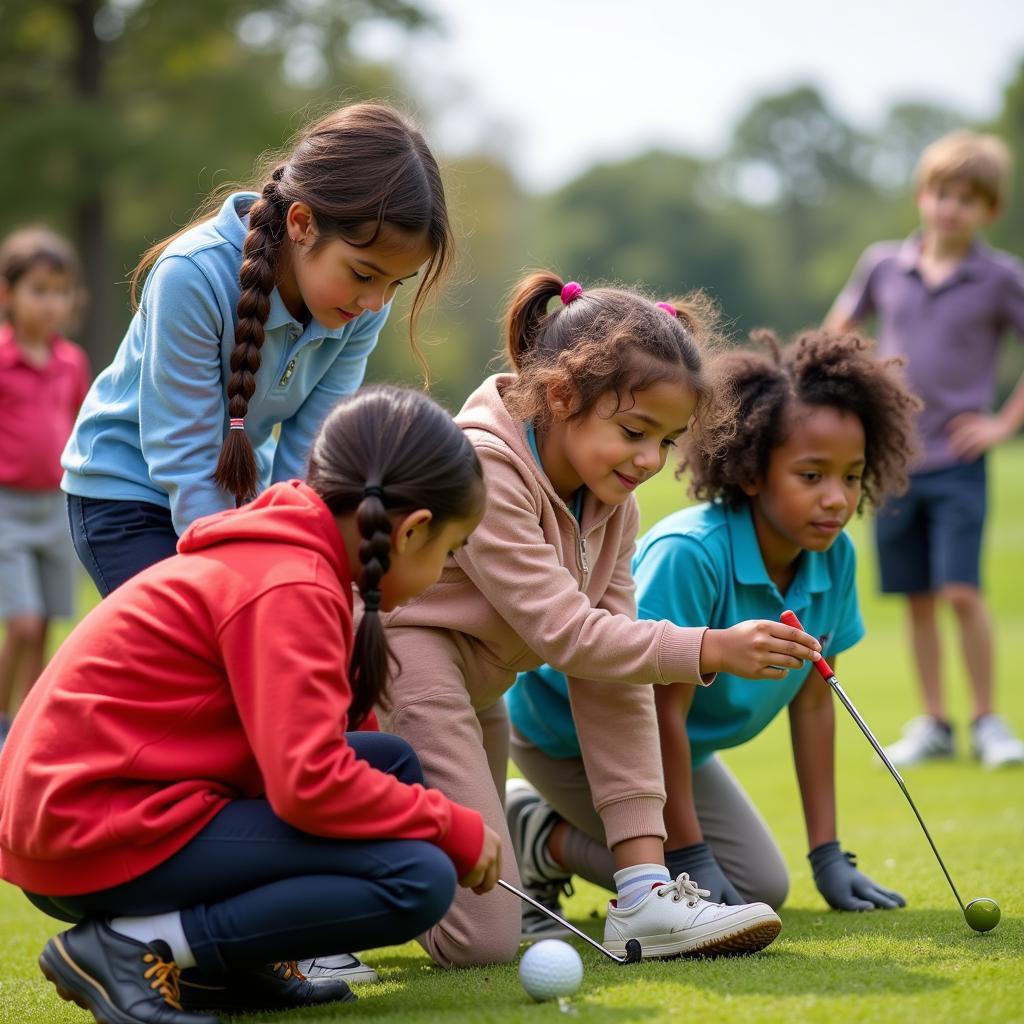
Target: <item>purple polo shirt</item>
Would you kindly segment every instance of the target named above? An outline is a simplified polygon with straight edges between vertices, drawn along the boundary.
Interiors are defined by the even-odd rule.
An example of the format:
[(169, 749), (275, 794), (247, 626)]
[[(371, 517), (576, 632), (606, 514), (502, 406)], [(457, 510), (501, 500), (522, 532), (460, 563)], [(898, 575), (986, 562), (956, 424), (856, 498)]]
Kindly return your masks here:
[(875, 315), (880, 357), (904, 356), (908, 384), (925, 404), (918, 421), (923, 456), (913, 469), (918, 472), (940, 469), (960, 462), (949, 448), (946, 430), (948, 422), (960, 412), (991, 410), (995, 399), (997, 350), (1001, 338), (1010, 328), (1024, 340), (1024, 263), (1013, 256), (976, 241), (955, 271), (935, 288), (926, 284), (918, 271), (921, 237), (915, 234), (903, 242), (881, 242), (866, 249), (836, 303), (837, 313), (859, 323)]

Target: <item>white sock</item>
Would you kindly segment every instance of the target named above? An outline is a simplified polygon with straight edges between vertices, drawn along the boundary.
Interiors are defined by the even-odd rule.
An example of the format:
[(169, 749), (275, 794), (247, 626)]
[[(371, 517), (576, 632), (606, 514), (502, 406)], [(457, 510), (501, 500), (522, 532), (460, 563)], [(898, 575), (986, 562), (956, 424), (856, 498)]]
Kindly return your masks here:
[(644, 899), (654, 885), (660, 883), (669, 883), (671, 878), (665, 865), (650, 863), (636, 865), (616, 871), (613, 876), (617, 887), (617, 908), (624, 910), (636, 905)]
[(146, 944), (150, 943), (154, 940), (162, 940), (170, 946), (173, 958), (179, 968), (184, 969), (196, 966), (196, 961), (183, 931), (180, 912), (175, 912), (146, 916), (113, 918), (109, 923), (110, 928), (120, 934)]

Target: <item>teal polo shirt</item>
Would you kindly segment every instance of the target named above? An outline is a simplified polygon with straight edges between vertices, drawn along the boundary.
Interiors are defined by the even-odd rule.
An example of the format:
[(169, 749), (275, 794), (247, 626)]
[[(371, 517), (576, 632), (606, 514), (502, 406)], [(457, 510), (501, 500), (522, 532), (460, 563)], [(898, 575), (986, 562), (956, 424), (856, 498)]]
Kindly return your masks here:
[[(748, 619), (778, 619), (784, 609), (794, 610), (808, 632), (818, 637), (826, 657), (834, 657), (857, 643), (865, 634), (855, 587), (856, 558), (852, 540), (843, 532), (826, 552), (803, 551), (793, 582), (784, 596), (770, 579), (759, 548), (748, 503), (735, 510), (717, 501), (684, 509), (663, 519), (642, 538), (633, 562), (639, 618), (666, 619), (680, 625), (725, 628)], [(803, 669), (791, 671), (779, 682), (749, 680), (721, 672), (710, 687), (698, 687), (686, 722), (694, 767), (705, 763), (716, 751), (741, 745), (760, 733), (797, 694), (812, 668), (808, 662)], [(506, 697), (512, 722), (522, 735), (555, 759), (580, 756), (565, 676), (546, 665), (520, 675)]]

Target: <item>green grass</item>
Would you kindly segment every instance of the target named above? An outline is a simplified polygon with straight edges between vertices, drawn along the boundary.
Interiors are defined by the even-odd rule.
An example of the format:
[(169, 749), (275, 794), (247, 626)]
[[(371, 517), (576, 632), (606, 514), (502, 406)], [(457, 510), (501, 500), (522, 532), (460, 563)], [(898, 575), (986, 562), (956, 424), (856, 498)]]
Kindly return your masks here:
[[(1004, 918), (995, 931), (979, 936), (968, 930), (910, 809), (891, 777), (876, 762), (862, 735), (841, 708), (837, 710), (840, 837), (868, 873), (907, 896), (906, 910), (855, 915), (828, 911), (810, 881), (801, 813), (783, 715), (755, 741), (725, 757), (774, 829), (794, 878), (781, 937), (765, 952), (743, 960), (654, 962), (621, 969), (580, 943), (586, 970), (583, 986), (570, 1005), (582, 1020), (604, 1022), (733, 1020), (746, 1022), (971, 1022), (1024, 1021), (1024, 770), (987, 773), (962, 756), (956, 762), (907, 770), (906, 781), (964, 899), (987, 894), (999, 901)], [(381, 1022), (539, 1022), (564, 1019), (555, 1004), (534, 1005), (518, 985), (514, 965), (457, 972), (436, 971), (415, 943), (367, 953), (384, 981), (361, 991), (360, 1002), (345, 1007), (248, 1018), (251, 1022), (338, 1022), (359, 1017)], [(871, 728), (883, 742), (891, 741), (917, 708), (899, 601), (877, 598), (866, 522), (856, 522), (850, 529), (861, 552), (860, 585), (869, 638), (842, 658), (839, 677)], [(987, 586), (998, 623), (999, 705), (1018, 731), (1024, 731), (1024, 696), (1014, 666), (1015, 640), (1024, 634), (1024, 443), (1000, 449), (993, 461), (993, 506), (986, 558)], [(40, 947), (59, 926), (33, 910), (16, 889), (0, 884), (0, 1021), (21, 1024), (58, 1024), (88, 1019), (77, 1007), (60, 1002), (34, 966)], [(570, 918), (600, 939), (605, 893), (583, 883), (567, 906)], [(641, 491), (645, 527), (680, 504), (681, 486), (665, 475)], [(962, 743), (968, 708), (960, 666), (951, 658), (949, 692)]]

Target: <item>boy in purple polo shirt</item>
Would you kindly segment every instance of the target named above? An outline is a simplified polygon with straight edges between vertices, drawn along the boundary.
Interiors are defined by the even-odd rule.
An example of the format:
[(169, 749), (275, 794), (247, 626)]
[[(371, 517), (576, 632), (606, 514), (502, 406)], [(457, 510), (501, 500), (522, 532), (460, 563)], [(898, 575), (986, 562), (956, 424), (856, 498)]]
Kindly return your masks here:
[(1010, 153), (998, 137), (962, 131), (943, 137), (923, 151), (915, 181), (921, 229), (905, 241), (874, 244), (865, 252), (825, 322), (830, 329), (852, 329), (870, 317), (876, 317), (880, 357), (904, 356), (909, 384), (925, 403), (918, 422), (923, 453), (904, 497), (890, 500), (876, 518), (882, 592), (907, 594), (914, 659), (927, 713), (909, 723), (902, 738), (886, 751), (901, 766), (954, 753), (953, 732), (944, 710), (937, 604), (946, 599), (955, 613), (974, 704), (971, 738), (973, 754), (989, 767), (1024, 761), (1024, 745), (992, 710), (992, 625), (980, 585), (981, 536), (986, 512), (985, 452), (994, 445), (1013, 436), (1024, 422), (1024, 376), (998, 412), (994, 414), (997, 345), (1009, 329), (1024, 338), (1024, 264), (1011, 255), (987, 247), (977, 236), (1000, 213), (1010, 176)]

